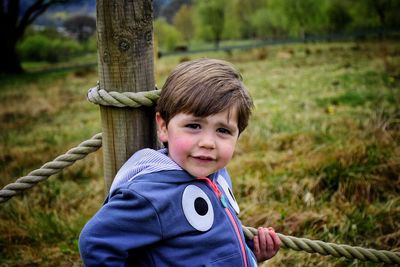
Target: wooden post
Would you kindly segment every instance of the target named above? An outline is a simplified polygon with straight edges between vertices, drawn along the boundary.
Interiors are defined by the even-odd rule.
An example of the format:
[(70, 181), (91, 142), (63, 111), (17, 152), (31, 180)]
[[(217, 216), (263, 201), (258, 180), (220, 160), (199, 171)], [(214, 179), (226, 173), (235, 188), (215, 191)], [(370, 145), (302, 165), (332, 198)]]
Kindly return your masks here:
[[(152, 21), (153, 13), (151, 0), (97, 0), (97, 29), (98, 51), (98, 67), (100, 88), (108, 91), (131, 92), (154, 90), (153, 41), (152, 42), (153, 30)], [(157, 142), (154, 119), (154, 108), (119, 108), (100, 106), (102, 124), (103, 142), (104, 176), (107, 194), (116, 173), (126, 160), (136, 151), (145, 147), (156, 147)]]

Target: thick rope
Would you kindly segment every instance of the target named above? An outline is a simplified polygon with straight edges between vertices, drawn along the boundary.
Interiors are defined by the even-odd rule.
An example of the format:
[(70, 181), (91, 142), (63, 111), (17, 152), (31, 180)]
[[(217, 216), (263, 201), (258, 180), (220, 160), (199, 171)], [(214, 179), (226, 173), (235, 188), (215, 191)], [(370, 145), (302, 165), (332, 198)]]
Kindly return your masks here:
[(98, 133), (90, 139), (83, 142), (76, 147), (71, 149), (64, 154), (59, 156), (54, 160), (43, 165), (42, 167), (31, 172), (29, 174), (18, 179), (13, 183), (7, 185), (2, 189), (0, 191), (0, 203), (6, 202), (8, 200), (12, 197), (32, 187), (38, 183), (47, 179), (52, 175), (57, 173), (61, 171), (65, 168), (71, 165), (76, 161), (82, 159), (91, 153), (97, 151), (101, 147), (102, 143), (102, 134)]
[(106, 90), (100, 89), (98, 84), (96, 87), (89, 89), (87, 96), (88, 100), (93, 103), (102, 105), (106, 106), (123, 107), (130, 107), (137, 108), (141, 106), (149, 107), (154, 105), (158, 99), (160, 94), (161, 90), (146, 91), (140, 92), (122, 92), (124, 93), (113, 91), (107, 92)]
[[(277, 232), (278, 236), (282, 242), (283, 247), (292, 249), (298, 251), (305, 251), (309, 253), (318, 253), (322, 255), (331, 255), (335, 257), (345, 257), (349, 259), (358, 259), (363, 261), (382, 262), (390, 264), (400, 264), (400, 252), (396, 252), (381, 250), (369, 249), (361, 247), (354, 247), (347, 245), (340, 245), (332, 243), (328, 243), (318, 240), (312, 240), (304, 238), (299, 238), (291, 236), (286, 236)], [(247, 239), (252, 240), (257, 233), (257, 229), (250, 227), (243, 226), (243, 231)]]

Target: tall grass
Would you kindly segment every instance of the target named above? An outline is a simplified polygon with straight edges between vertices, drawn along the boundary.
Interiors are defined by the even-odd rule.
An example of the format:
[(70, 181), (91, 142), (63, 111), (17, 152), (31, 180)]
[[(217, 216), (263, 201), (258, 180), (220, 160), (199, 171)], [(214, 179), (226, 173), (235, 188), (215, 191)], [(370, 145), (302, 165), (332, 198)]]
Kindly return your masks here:
[[(271, 47), (227, 54), (222, 52), (184, 57), (166, 57), (156, 61), (157, 84), (160, 88), (167, 75), (178, 62), (203, 56), (223, 58), (238, 66), (255, 101), (255, 108), (249, 127), (241, 136), (234, 158), (228, 167), (234, 183), (234, 190), (241, 207), (241, 219), (246, 226), (272, 226), (281, 233), (339, 243), (398, 251), (400, 247), (400, 144), (399, 118), (400, 114), (400, 48), (397, 42), (309, 44)], [(0, 88), (0, 187), (5, 185), (101, 131), (98, 107), (85, 102), (86, 89), (94, 85), (97, 79), (95, 71), (50, 73), (4, 80)], [(100, 151), (0, 206), (0, 266), (81, 266), (76, 242), (80, 229), (100, 206), (104, 197), (101, 152)], [(373, 266), (373, 264), (282, 250), (279, 254), (263, 266)]]
[[(85, 102), (85, 94), (88, 88), (96, 83), (96, 74), (94, 70), (87, 70), (83, 76), (82, 71), (69, 73), (63, 72), (40, 74), (29, 74), (22, 78), (17, 77), (7, 79), (0, 90), (0, 129), (0, 163), (1, 185), (3, 186), (10, 182), (60, 155), (101, 130), (96, 107)], [(67, 169), (43, 183), (4, 204), (0, 208), (0, 266), (72, 266), (72, 262), (79, 262), (77, 251), (77, 235), (87, 219), (100, 204), (105, 193), (101, 183), (102, 166), (100, 153), (88, 157), (85, 162), (79, 162), (72, 168)]]

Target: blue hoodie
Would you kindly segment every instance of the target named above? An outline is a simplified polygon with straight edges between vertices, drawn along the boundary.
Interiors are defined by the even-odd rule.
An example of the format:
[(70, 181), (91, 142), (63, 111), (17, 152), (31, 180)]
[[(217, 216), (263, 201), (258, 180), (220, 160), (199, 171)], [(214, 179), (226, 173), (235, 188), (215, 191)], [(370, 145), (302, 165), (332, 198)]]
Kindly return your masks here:
[(206, 178), (196, 178), (180, 168), (175, 162), (168, 157), (166, 149), (157, 151), (150, 149), (144, 149), (134, 154), (122, 167), (116, 176), (107, 199), (103, 206), (85, 226), (81, 233), (79, 241), (79, 249), (85, 266), (228, 266), (232, 267), (241, 266), (257, 266), (254, 254), (247, 245), (241, 229), (241, 224), (237, 216), (239, 208), (232, 193), (230, 177), (224, 168)]

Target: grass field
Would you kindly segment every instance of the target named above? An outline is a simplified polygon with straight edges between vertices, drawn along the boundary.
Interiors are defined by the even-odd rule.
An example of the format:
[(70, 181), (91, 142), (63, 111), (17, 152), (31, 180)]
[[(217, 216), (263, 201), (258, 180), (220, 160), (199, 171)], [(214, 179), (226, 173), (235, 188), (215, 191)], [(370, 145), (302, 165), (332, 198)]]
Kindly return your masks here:
[[(228, 167), (234, 183), (234, 191), (240, 205), (242, 222), (249, 226), (273, 226), (278, 232), (289, 235), (379, 249), (400, 251), (400, 44), (395, 41), (377, 42), (310, 44), (271, 47), (239, 52), (163, 58), (156, 61), (156, 77), (158, 88), (162, 85), (166, 76), (179, 61), (207, 56), (226, 59), (238, 67), (254, 99), (256, 107), (248, 129), (242, 134), (233, 160)], [(3, 78), (0, 85), (0, 187), (4, 186), (101, 131), (99, 108), (87, 102), (85, 96), (88, 88), (96, 84), (97, 74), (95, 69), (86, 68), (73, 71), (62, 71)], [(0, 205), (0, 266), (81, 266), (77, 244), (79, 232), (85, 223), (101, 205), (105, 195), (102, 173), (102, 155), (100, 150), (30, 190)], [(262, 266), (376, 266), (376, 264), (328, 257), (282, 249), (278, 255)]]

